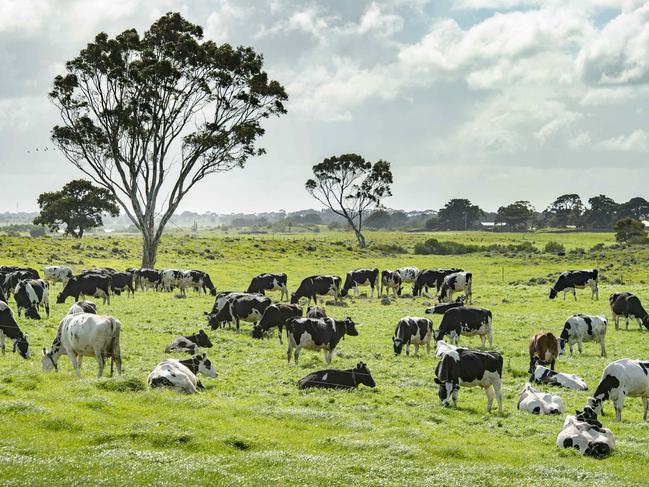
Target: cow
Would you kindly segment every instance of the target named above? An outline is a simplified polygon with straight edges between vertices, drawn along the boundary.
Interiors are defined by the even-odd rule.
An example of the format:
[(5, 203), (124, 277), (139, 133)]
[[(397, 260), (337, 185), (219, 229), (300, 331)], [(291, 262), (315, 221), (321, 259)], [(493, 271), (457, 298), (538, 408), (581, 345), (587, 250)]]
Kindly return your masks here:
[(385, 294), (389, 296), (389, 291), (392, 290), (394, 298), (401, 294), (402, 290), (402, 280), (400, 274), (396, 271), (387, 270), (383, 270), (381, 274), (381, 288), (379, 294), (383, 297), (383, 290), (385, 290)]
[(492, 315), (491, 311), (486, 309), (461, 306), (449, 309), (443, 316), (438, 329), (434, 335), (435, 341), (441, 340), (448, 335), (451, 341), (454, 341), (456, 345), (459, 345), (459, 339), (460, 335), (473, 336), (477, 335), (480, 336), (483, 350), (485, 349), (485, 339), (489, 339), (489, 347), (492, 348)]
[(420, 296), (423, 290), (427, 292), (429, 288), (436, 287), (437, 294), (445, 277), (451, 274), (464, 271), (462, 269), (453, 268), (449, 269), (427, 269), (420, 271), (413, 285), (412, 292), (413, 296)]
[(413, 283), (415, 282), (420, 271), (417, 267), (412, 266), (410, 267), (404, 267), (396, 269), (396, 271), (399, 275), (401, 279), (402, 283)]
[(180, 281), (184, 276), (183, 271), (174, 269), (165, 269), (160, 272), (161, 278), (161, 282), (163, 290), (168, 292), (172, 291), (176, 287), (181, 287)]
[(117, 271), (115, 269), (107, 267), (103, 267), (105, 268), (97, 268), (87, 269), (82, 271), (78, 273), (78, 276), (84, 276), (97, 274), (101, 275), (110, 276), (114, 275)]
[(464, 293), (464, 302), (468, 304), (472, 303), (472, 274), (468, 272), (455, 272), (457, 273), (452, 273), (443, 278), (439, 293), (438, 300), (441, 303), (445, 302), (450, 304), (453, 300), (453, 293), (463, 291)]
[(347, 273), (344, 285), (340, 293), (341, 296), (347, 296), (350, 290), (354, 287), (354, 296), (358, 298), (360, 294), (359, 286), (369, 285), (371, 289), (371, 296), (373, 299), (375, 287), (379, 287), (379, 270), (376, 268), (372, 269), (366, 268), (368, 269), (357, 269)]
[(317, 306), (308, 306), (306, 314), (307, 319), (308, 318), (326, 318), (327, 316), (325, 309), (321, 307)]
[(395, 355), (400, 355), (405, 343), (406, 349), (406, 355), (409, 355), (410, 344), (414, 345), (415, 349), (415, 355), (417, 355), (420, 346), (425, 344), (427, 352), (430, 355), (430, 343), (433, 332), (433, 328), (431, 320), (427, 318), (415, 317), (404, 317), (399, 320), (392, 339), (393, 343), (393, 347)]
[(63, 304), (68, 297), (72, 296), (75, 300), (79, 300), (80, 295), (82, 299), (86, 296), (102, 297), (104, 305), (110, 304), (111, 284), (111, 277), (106, 275), (94, 274), (88, 274), (84, 276), (76, 276), (69, 279), (62, 291), (57, 295), (57, 304)]
[(526, 383), (523, 390), (520, 394), (517, 408), (537, 415), (557, 415), (563, 413), (564, 409), (563, 401), (559, 395), (545, 393), (535, 390), (530, 383)]
[(261, 319), (265, 311), (272, 303), (271, 299), (266, 297), (255, 295), (243, 295), (245, 296), (230, 297), (227, 303), (218, 313), (212, 314), (208, 314), (208, 323), (212, 329), (216, 329), (226, 322), (231, 323), (235, 323), (237, 334), (240, 330), (240, 321), (244, 321), (253, 323), (253, 327)]
[(210, 312), (211, 313), (205, 313), (206, 315), (211, 314), (217, 314), (229, 301), (232, 298), (244, 296), (257, 296), (251, 294), (239, 292), (227, 291), (221, 291), (216, 294), (215, 301)]
[(118, 295), (125, 290), (127, 291), (127, 298), (130, 294), (134, 297), (135, 289), (133, 283), (133, 274), (126, 272), (116, 272), (111, 275), (111, 288), (114, 294)]
[(375, 382), (371, 375), (369, 368), (363, 362), (359, 362), (355, 368), (346, 370), (327, 369), (311, 373), (304, 377), (298, 381), (298, 388), (302, 389), (309, 388), (325, 388), (344, 389), (349, 390), (357, 388), (359, 384), (363, 384), (369, 387), (375, 387)]
[(19, 281), (24, 280), (34, 280), (41, 279), (37, 271), (33, 269), (27, 268), (23, 269), (19, 269), (5, 275), (4, 283), (3, 284), (5, 297), (9, 298), (11, 294), (17, 285)]
[(86, 313), (68, 315), (60, 322), (57, 334), (49, 351), (43, 348), (43, 356), (41, 362), (43, 370), (47, 372), (52, 369), (58, 370), (58, 359), (63, 353), (68, 355), (78, 377), (81, 378), (80, 369), (83, 356), (95, 356), (98, 363), (98, 378), (102, 377), (105, 364), (105, 358), (111, 357), (111, 377), (113, 373), (113, 362), (121, 376), (122, 367), (120, 345), (121, 322), (111, 316), (102, 316)]
[(436, 349), (435, 354), (437, 358), (442, 358), (443, 355), (448, 352), (451, 351), (461, 348), (454, 345), (450, 344), (449, 344), (442, 340), (441, 340), (437, 342), (436, 343)]
[(597, 419), (597, 415), (593, 409), (587, 406), (581, 411), (576, 411), (576, 416), (567, 416), (565, 420), (562, 428), (557, 437), (556, 445), (560, 448), (576, 448), (583, 456), (591, 456), (597, 458), (603, 458), (609, 455), (615, 448), (615, 439), (613, 434), (610, 429), (603, 428), (601, 423)]
[(84, 313), (97, 314), (97, 309), (95, 303), (90, 301), (78, 301), (71, 306), (67, 314), (69, 315), (74, 314)]
[(168, 359), (158, 364), (150, 374), (147, 379), (148, 385), (152, 388), (164, 387), (173, 389), (177, 392), (191, 394), (195, 393), (199, 390), (204, 390), (204, 387), (196, 377), (197, 373), (201, 373), (207, 377), (216, 378), (218, 374), (205, 353), (186, 360), (182, 360)]
[(183, 277), (181, 281), (183, 292), (185, 288), (192, 288), (196, 291), (200, 292), (201, 288), (205, 294), (207, 294), (207, 290), (209, 289), (211, 295), (216, 297), (217, 291), (208, 273), (200, 270), (188, 270), (183, 272)]
[(345, 335), (354, 336), (358, 336), (358, 332), (352, 318), (348, 317), (343, 320), (335, 320), (331, 318), (314, 319), (310, 318), (294, 318), (287, 321), (286, 325), (288, 337), (288, 344), (287, 357), (289, 365), (293, 349), (294, 362), (297, 367), (300, 351), (304, 348), (310, 350), (324, 350), (326, 364), (331, 362), (333, 353), (338, 343)]
[(572, 270), (561, 273), (557, 281), (550, 291), (549, 295), (549, 299), (555, 299), (560, 291), (564, 291), (564, 302), (568, 292), (572, 291), (575, 302), (576, 300), (576, 289), (583, 289), (587, 286), (591, 286), (591, 300), (598, 299), (598, 269), (592, 269), (588, 270)]
[(641, 331), (643, 325), (649, 330), (649, 315), (642, 305), (640, 299), (631, 293), (627, 292), (613, 293), (609, 298), (609, 301), (613, 318), (615, 323), (615, 329), (619, 330), (619, 317), (624, 316), (625, 318), (626, 330), (628, 330), (629, 320), (630, 317), (636, 319)]
[(457, 301), (452, 303), (442, 303), (431, 306), (426, 309), (425, 314), (438, 314), (443, 315), (450, 309), (464, 306), (463, 301)]
[(563, 355), (565, 351), (565, 345), (568, 344), (570, 349), (570, 355), (573, 355), (573, 346), (576, 342), (580, 353), (582, 353), (582, 343), (592, 341), (599, 342), (601, 351), (600, 356), (605, 357), (606, 355), (605, 341), (607, 328), (607, 319), (602, 316), (592, 316), (580, 314), (576, 314), (568, 318), (565, 323), (559, 339), (559, 354)]
[(291, 304), (298, 304), (300, 298), (307, 297), (310, 305), (312, 299), (317, 306), (317, 295), (333, 295), (335, 301), (339, 301), (341, 288), (342, 280), (339, 276), (314, 275), (306, 278), (303, 280), (298, 288), (291, 296)]
[(136, 287), (138, 287), (143, 291), (147, 289), (151, 289), (158, 290), (161, 286), (162, 280), (161, 271), (155, 269), (143, 268), (135, 269), (133, 273), (135, 279)]
[(613, 403), (616, 415), (616, 421), (620, 421), (624, 403), (626, 397), (641, 397), (643, 402), (643, 421), (647, 421), (647, 417), (649, 406), (649, 361), (635, 360), (625, 358), (613, 362), (607, 365), (602, 374), (600, 382), (596, 389), (593, 397), (589, 398), (588, 403), (598, 414), (603, 414), (602, 410), (603, 402), (609, 400)]
[(17, 323), (10, 307), (4, 302), (0, 302), (0, 348), (4, 357), (5, 353), (5, 338), (7, 337), (14, 341), (13, 350), (15, 353), (17, 350), (21, 357), (28, 359), (30, 356), (29, 350), (28, 336), (22, 332)]
[(530, 365), (528, 371), (531, 375), (535, 362), (545, 366), (549, 365), (551, 370), (554, 370), (556, 358), (559, 356), (558, 342), (555, 336), (549, 332), (539, 332), (532, 337), (529, 342), (529, 347)]
[(51, 283), (61, 282), (64, 286), (67, 280), (73, 276), (72, 268), (65, 266), (48, 266), (43, 269), (44, 279)]
[(468, 387), (480, 386), (485, 389), (487, 397), (487, 412), (491, 412), (494, 396), (498, 405), (498, 414), (502, 416), (502, 406), (501, 383), (503, 363), (503, 357), (497, 352), (479, 352), (462, 348), (458, 348), (444, 353), (435, 370), (435, 381), (439, 386), (438, 394), (443, 407), (450, 406), (451, 399), (457, 408), (458, 393), (461, 386)]
[(253, 277), (246, 292), (248, 293), (265, 295), (265, 291), (273, 291), (280, 290), (280, 301), (284, 300), (284, 296), (288, 302), (289, 296), (287, 285), (287, 275), (283, 273), (274, 274), (270, 273), (264, 273)]
[(280, 345), (282, 342), (282, 335), (285, 323), (288, 319), (296, 317), (302, 317), (303, 311), (299, 305), (281, 303), (283, 304), (273, 304), (267, 307), (258, 325), (253, 328), (252, 335), (253, 338), (261, 339), (266, 331), (277, 326)]
[(188, 353), (195, 355), (199, 353), (199, 347), (207, 348), (211, 348), (213, 345), (206, 333), (201, 329), (199, 332), (192, 335), (177, 337), (170, 345), (165, 348), (165, 353), (177, 352)]
[(530, 382), (541, 384), (545, 384), (563, 387), (568, 389), (584, 391), (588, 390), (588, 386), (582, 378), (572, 374), (562, 373), (551, 370), (548, 368), (541, 365), (535, 364), (533, 372), (530, 378)]
[(5, 295), (4, 294), (2, 287), (2, 283), (0, 283), (0, 302), (2, 302), (7, 303), (7, 299)]
[(18, 311), (20, 317), (22, 309), (25, 309), (25, 317), (31, 319), (40, 320), (39, 307), (43, 305), (49, 318), (50, 313), (49, 300), (49, 287), (46, 281), (39, 279), (20, 280), (14, 289), (14, 298), (16, 302)]

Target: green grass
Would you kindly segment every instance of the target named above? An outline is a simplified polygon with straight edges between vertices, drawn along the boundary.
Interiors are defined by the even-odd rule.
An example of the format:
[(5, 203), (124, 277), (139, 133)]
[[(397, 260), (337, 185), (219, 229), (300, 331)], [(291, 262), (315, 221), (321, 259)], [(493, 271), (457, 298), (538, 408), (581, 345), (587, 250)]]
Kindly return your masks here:
[[(504, 417), (485, 413), (486, 397), (481, 389), (461, 389), (458, 408), (442, 409), (433, 380), (435, 356), (394, 357), (390, 339), (399, 317), (424, 314), (426, 298), (406, 299), (385, 307), (375, 299), (348, 300), (349, 308), (327, 307), (334, 317), (353, 316), (360, 335), (343, 340), (331, 365), (347, 369), (362, 360), (369, 365), (378, 387), (350, 392), (314, 390), (298, 391), (294, 384), (300, 377), (325, 366), (322, 355), (304, 350), (298, 367), (286, 365), (286, 346), (280, 346), (276, 337), (261, 341), (252, 340), (248, 324), (239, 335), (227, 329), (208, 332), (215, 346), (208, 352), (219, 373), (218, 379), (202, 379), (206, 392), (190, 397), (144, 387), (147, 374), (166, 356), (162, 350), (176, 336), (207, 327), (202, 311), (210, 309), (213, 298), (191, 292), (183, 301), (165, 293), (139, 292), (134, 299), (116, 297), (99, 311), (117, 317), (122, 323), (123, 377), (97, 380), (95, 359), (84, 358), (81, 381), (75, 376), (67, 358), (61, 358), (60, 373), (42, 373), (38, 357), (28, 362), (9, 352), (0, 361), (0, 481), (4, 485), (143, 485), (147, 484), (342, 485), (467, 485), (487, 485), (547, 483), (553, 485), (637, 485), (646, 484), (649, 426), (641, 422), (641, 400), (627, 399), (621, 423), (612, 422), (610, 403), (602, 422), (615, 433), (618, 445), (613, 456), (600, 462), (554, 446), (563, 417), (536, 417), (516, 410), (518, 395), (527, 377), (527, 341), (534, 332), (547, 329), (558, 334), (567, 316), (577, 312), (610, 316), (607, 299), (611, 292), (628, 288), (646, 299), (649, 294), (647, 267), (649, 250), (641, 248), (587, 252), (596, 243), (614, 244), (613, 235), (571, 233), (499, 234), (474, 232), (433, 234), (369, 233), (370, 249), (357, 250), (349, 233), (328, 233), (294, 236), (200, 234), (196, 239), (180, 232), (164, 238), (157, 267), (197, 268), (209, 271), (218, 289), (243, 289), (253, 275), (265, 271), (287, 271), (291, 289), (304, 277), (315, 273), (344, 274), (350, 269), (369, 266), (389, 269), (412, 264), (421, 268), (459, 266), (474, 273), (474, 304), (494, 311), (494, 348), (504, 354)], [(30, 265), (39, 269), (48, 264), (69, 264), (77, 270), (94, 266), (130, 267), (139, 265), (139, 238), (132, 236), (91, 236), (80, 242), (57, 238), (2, 237), (0, 263)], [(382, 249), (399, 245), (411, 252), (415, 243), (431, 237), (482, 244), (531, 242), (540, 249), (550, 240), (561, 241), (567, 249), (586, 248), (586, 255), (509, 254), (449, 256), (390, 255)], [(608, 358), (598, 357), (598, 344), (586, 343), (583, 355), (560, 358), (557, 369), (582, 375), (593, 391), (607, 362), (623, 357), (648, 358), (649, 333), (616, 331), (611, 323), (607, 340)], [(604, 276), (598, 302), (591, 303), (588, 291), (578, 292), (578, 302), (546, 299), (550, 284), (529, 285), (530, 278), (551, 278), (561, 270), (599, 266)], [(72, 301), (62, 305), (53, 304), (51, 317), (40, 322), (20, 320), (21, 327), (28, 333), (33, 353), (50, 346), (59, 323)], [(560, 391), (569, 412), (584, 405), (588, 393)], [(464, 337), (461, 344), (477, 348), (480, 339)], [(61, 288), (55, 285), (51, 302)]]

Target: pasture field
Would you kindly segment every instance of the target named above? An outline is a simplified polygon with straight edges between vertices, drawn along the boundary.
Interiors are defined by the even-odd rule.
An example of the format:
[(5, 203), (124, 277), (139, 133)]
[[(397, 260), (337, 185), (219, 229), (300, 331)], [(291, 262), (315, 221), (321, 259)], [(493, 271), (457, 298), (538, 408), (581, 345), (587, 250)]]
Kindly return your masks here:
[[(474, 273), (474, 305), (493, 310), (494, 348), (504, 354), (503, 417), (485, 413), (486, 397), (481, 388), (460, 389), (458, 409), (441, 407), (433, 381), (436, 358), (423, 352), (417, 357), (393, 356), (391, 337), (399, 317), (424, 314), (426, 298), (403, 298), (386, 307), (375, 298), (347, 299), (348, 307), (327, 306), (328, 313), (338, 319), (349, 315), (358, 323), (359, 337), (346, 337), (337, 350), (331, 367), (346, 369), (366, 361), (378, 386), (349, 392), (323, 390), (297, 391), (295, 381), (312, 371), (326, 367), (322, 355), (303, 350), (298, 367), (286, 365), (286, 343), (281, 347), (276, 336), (262, 341), (252, 340), (248, 323), (238, 335), (231, 329), (209, 330), (203, 312), (210, 309), (214, 298), (189, 292), (187, 299), (176, 299), (170, 293), (137, 292), (134, 300), (120, 295), (105, 307), (97, 300), (100, 313), (113, 315), (122, 322), (123, 377), (96, 379), (96, 361), (85, 358), (80, 381), (65, 356), (60, 362), (60, 373), (41, 372), (40, 349), (51, 345), (59, 321), (73, 302), (54, 304), (60, 283), (51, 289), (52, 315), (40, 322), (18, 320), (36, 356), (27, 362), (9, 351), (0, 360), (0, 481), (3, 485), (381, 485), (646, 485), (649, 472), (649, 425), (641, 422), (642, 400), (627, 398), (622, 423), (615, 423), (611, 404), (607, 402), (602, 420), (616, 435), (618, 449), (604, 461), (581, 457), (575, 450), (560, 450), (554, 445), (564, 417), (538, 417), (516, 410), (518, 395), (527, 379), (529, 336), (544, 329), (559, 334), (566, 318), (577, 312), (609, 316), (608, 295), (624, 288), (649, 301), (649, 252), (646, 248), (590, 250), (596, 243), (614, 244), (612, 234), (509, 234), (501, 233), (435, 234), (435, 238), (483, 244), (531, 242), (540, 248), (549, 240), (564, 242), (566, 249), (585, 248), (585, 254), (478, 253), (459, 256), (413, 256), (411, 246), (433, 234), (369, 233), (370, 249), (357, 250), (350, 234), (333, 233), (293, 236), (244, 236), (204, 233), (195, 238), (179, 233), (164, 237), (156, 267), (193, 268), (208, 271), (219, 290), (244, 290), (252, 276), (261, 272), (286, 271), (292, 291), (304, 277), (317, 273), (345, 275), (348, 270), (361, 267), (394, 268), (411, 264), (421, 268), (458, 266)], [(90, 236), (80, 241), (58, 238), (1, 237), (0, 264), (28, 265), (40, 270), (49, 264), (68, 264), (75, 270), (96, 266), (139, 267), (139, 236)], [(207, 330), (215, 346), (208, 351), (220, 377), (202, 380), (207, 391), (191, 397), (164, 390), (147, 390), (145, 377), (165, 356), (163, 349), (176, 336), (195, 332), (201, 327)], [(606, 358), (599, 358), (599, 344), (587, 343), (582, 355), (560, 357), (556, 370), (583, 375), (592, 393), (606, 364), (621, 357), (649, 359), (649, 332), (640, 332), (634, 322), (628, 331), (616, 331), (609, 322)], [(600, 267), (600, 301), (590, 302), (590, 290), (578, 291), (578, 301), (546, 298), (551, 282), (538, 284), (536, 278), (553, 279), (561, 270)], [(589, 393), (557, 390), (570, 413), (583, 406)], [(461, 345), (479, 348), (480, 339), (462, 337)], [(409, 253), (388, 254), (388, 245), (402, 245)], [(433, 316), (435, 329), (441, 318)]]

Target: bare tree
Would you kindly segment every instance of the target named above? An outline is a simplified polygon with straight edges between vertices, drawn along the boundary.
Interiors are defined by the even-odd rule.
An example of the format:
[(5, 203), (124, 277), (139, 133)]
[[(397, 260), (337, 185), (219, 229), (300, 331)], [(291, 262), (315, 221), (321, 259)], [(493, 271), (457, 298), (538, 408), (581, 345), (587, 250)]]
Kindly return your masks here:
[(344, 154), (324, 159), (322, 163), (313, 166), (314, 179), (309, 179), (305, 185), (308, 192), (316, 199), (347, 221), (353, 230), (361, 248), (366, 247), (366, 241), (362, 232), (364, 215), (368, 209), (379, 206), (382, 199), (391, 196), (390, 186), (393, 180), (389, 162), (380, 160), (373, 164), (357, 154)]
[(155, 22), (141, 38), (133, 28), (111, 38), (102, 32), (75, 58), (66, 64), (66, 75), (56, 76), (50, 98), (59, 109), (63, 124), (52, 129), (52, 138), (70, 162), (100, 185), (110, 191), (143, 236), (142, 267), (153, 267), (163, 230), (185, 195), (207, 175), (243, 166), (249, 157), (265, 152), (255, 146), (256, 139), (264, 134), (261, 120), (286, 113), (284, 106), (287, 96), (283, 87), (262, 70), (263, 58), (252, 49), (202, 41), (202, 28), (187, 21), (177, 13), (168, 13)]

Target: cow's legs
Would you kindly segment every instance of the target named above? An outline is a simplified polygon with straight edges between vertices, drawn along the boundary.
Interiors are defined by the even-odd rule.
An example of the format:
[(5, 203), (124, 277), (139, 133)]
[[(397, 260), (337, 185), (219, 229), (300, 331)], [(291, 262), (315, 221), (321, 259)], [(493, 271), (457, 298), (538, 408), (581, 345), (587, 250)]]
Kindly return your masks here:
[(330, 364), (332, 360), (333, 351), (329, 350), (326, 350), (325, 353), (325, 360), (327, 364)]
[(3, 332), (1, 330), (0, 333), (0, 347), (3, 357), (5, 354), (5, 336)]
[(292, 352), (292, 346), (290, 338), (289, 338), (288, 342), (287, 355), (287, 359), (289, 366), (290, 364)]
[(82, 367), (83, 355), (79, 354), (77, 354), (77, 361), (79, 369), (83, 368)]
[(600, 338), (601, 356), (601, 357), (605, 357), (607, 356), (606, 352), (605, 343), (605, 337), (603, 336), (601, 337)]
[(459, 389), (455, 388), (453, 391), (452, 396), (452, 400), (455, 408), (456, 406), (457, 408), (458, 397)]
[(625, 316), (625, 327), (626, 331), (628, 331), (629, 317), (627, 316), (629, 315)]
[(98, 373), (97, 377), (100, 378), (102, 377), (104, 368), (105, 366), (105, 359), (102, 352), (100, 351), (95, 351), (96, 357), (98, 364)]
[(417, 344), (414, 344), (415, 350), (415, 354), (413, 355), (418, 356), (419, 346), (421, 345)]
[(641, 319), (636, 317), (636, 320), (638, 324), (639, 328), (639, 329), (641, 332), (643, 328), (642, 321)]
[(577, 289), (573, 288), (572, 293), (573, 293), (574, 301), (577, 301), (576, 294), (576, 290)]
[(624, 394), (621, 390), (617, 398), (614, 402), (613, 400), (616, 413), (616, 421), (621, 421), (621, 415), (624, 404), (625, 398)]
[(583, 339), (579, 338), (577, 343), (578, 347), (578, 350), (581, 355), (582, 352), (582, 340)]
[(619, 328), (619, 316), (614, 314), (613, 313), (613, 318), (615, 325), (615, 329), (618, 330)]
[(298, 365), (298, 361), (301, 348), (298, 344), (294, 352), (294, 362), (296, 366)]
[(498, 412), (499, 416), (502, 416), (502, 400), (501, 385), (499, 381), (498, 383), (493, 386), (498, 406)]
[(492, 384), (487, 387), (485, 387), (485, 391), (487, 398), (487, 412), (488, 414), (491, 410), (495, 396), (495, 392)]
[(647, 416), (649, 408), (649, 397), (645, 396), (642, 397), (643, 405), (643, 421), (647, 422)]
[(68, 355), (78, 377), (81, 378), (80, 370), (79, 365), (77, 361), (75, 353), (71, 352), (68, 352)]
[(236, 333), (240, 333), (240, 321), (238, 316), (236, 316), (235, 319)]
[(490, 349), (493, 349), (493, 337), (491, 327), (488, 332), (487, 337), (489, 341)]
[(430, 353), (430, 338), (426, 343), (426, 348), (428, 356)]

